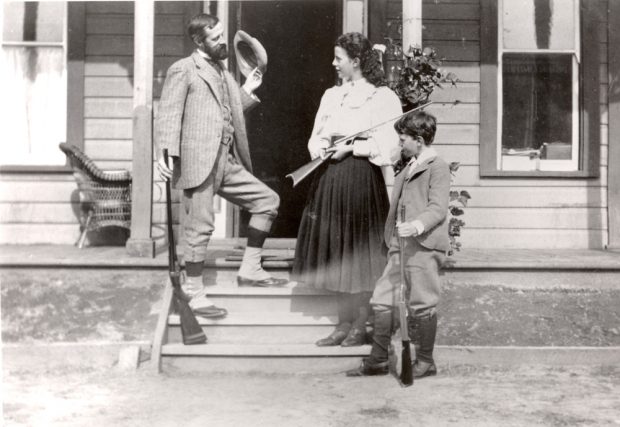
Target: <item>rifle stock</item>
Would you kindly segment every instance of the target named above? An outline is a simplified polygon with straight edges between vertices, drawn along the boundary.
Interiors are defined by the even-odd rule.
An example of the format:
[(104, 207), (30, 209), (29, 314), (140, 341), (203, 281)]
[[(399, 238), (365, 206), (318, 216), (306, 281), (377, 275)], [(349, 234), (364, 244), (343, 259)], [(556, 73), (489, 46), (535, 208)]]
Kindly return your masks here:
[(305, 164), (296, 170), (290, 173), (285, 176), (293, 180), (293, 187), (294, 187), (313, 172), (332, 156), (331, 153), (323, 158), (319, 157)]
[(399, 303), (399, 308), (400, 326), (402, 346), (402, 351), (401, 360), (402, 362), (400, 379), (403, 385), (408, 386), (412, 385), (413, 383), (412, 358), (410, 342), (410, 338), (408, 334), (408, 328), (407, 309), (406, 302), (401, 300)]
[[(166, 199), (167, 221), (167, 227), (169, 246), (169, 276), (173, 289), (173, 300), (175, 311), (179, 314), (183, 343), (184, 345), (201, 344), (206, 342), (207, 338), (189, 304), (190, 299), (183, 291), (181, 287), (181, 278), (179, 265), (176, 253), (176, 249), (173, 232), (172, 219), (171, 194), (171, 185), (169, 180), (166, 180)], [(164, 149), (163, 154), (166, 165), (168, 162), (168, 151)]]
[[(293, 179), (293, 187), (294, 187), (313, 172), (325, 162), (331, 158), (332, 153), (328, 153), (324, 158), (319, 157), (305, 164), (299, 168), (285, 176), (285, 177)], [(433, 103), (432, 101), (410, 110), (390, 119), (353, 134), (342, 137), (332, 143), (336, 145), (341, 143), (351, 141), (360, 135), (385, 124), (396, 120), (410, 113), (424, 108)]]

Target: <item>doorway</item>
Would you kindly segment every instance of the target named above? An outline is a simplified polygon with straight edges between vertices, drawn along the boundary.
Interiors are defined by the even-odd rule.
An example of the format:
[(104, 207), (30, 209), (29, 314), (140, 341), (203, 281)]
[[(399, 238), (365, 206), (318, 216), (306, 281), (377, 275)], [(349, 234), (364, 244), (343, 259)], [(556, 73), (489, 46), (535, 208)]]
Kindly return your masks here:
[[(235, 8), (231, 10), (232, 35), (240, 28), (260, 41), (268, 53), (268, 67), (261, 86), (256, 92), (262, 103), (246, 116), (248, 134), (254, 174), (280, 195), (281, 202), (279, 215), (272, 229), (271, 237), (287, 238), (296, 237), (301, 215), (306, 201), (310, 178), (293, 189), (291, 181), (286, 175), (310, 160), (307, 145), (321, 98), (325, 90), (335, 84), (336, 76), (332, 66), (334, 42), (342, 30), (342, 2), (338, 0), (317, 0), (313, 1), (246, 1), (234, 3)], [(250, 215), (245, 212), (236, 215), (234, 235), (244, 237)]]

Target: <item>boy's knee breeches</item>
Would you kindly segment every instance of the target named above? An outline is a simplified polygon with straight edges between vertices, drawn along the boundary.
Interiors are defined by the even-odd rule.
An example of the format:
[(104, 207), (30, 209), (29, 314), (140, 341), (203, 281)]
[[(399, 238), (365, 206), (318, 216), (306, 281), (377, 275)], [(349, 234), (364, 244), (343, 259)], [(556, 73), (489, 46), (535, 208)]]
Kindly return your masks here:
[[(413, 314), (423, 314), (433, 311), (438, 303), (441, 289), (439, 272), (446, 256), (441, 252), (427, 249), (420, 245), (414, 237), (405, 238), (404, 258), (405, 262), (405, 277), (410, 290), (407, 300)], [(401, 256), (398, 238), (394, 237), (391, 243), (388, 258), (388, 263), (383, 274), (377, 282), (370, 304), (395, 307), (400, 299), (401, 274), (400, 269)]]

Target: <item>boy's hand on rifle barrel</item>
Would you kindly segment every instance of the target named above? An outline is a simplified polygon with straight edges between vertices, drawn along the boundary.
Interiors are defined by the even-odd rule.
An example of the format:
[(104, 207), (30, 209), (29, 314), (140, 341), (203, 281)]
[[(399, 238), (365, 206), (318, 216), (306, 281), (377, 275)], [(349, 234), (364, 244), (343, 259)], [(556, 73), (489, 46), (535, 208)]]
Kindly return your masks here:
[(404, 222), (398, 221), (396, 225), (397, 230), (399, 237), (405, 237), (416, 236), (419, 234), (418, 229), (413, 222)]
[(157, 165), (157, 170), (161, 178), (165, 181), (171, 180), (173, 172), (172, 159), (172, 158), (169, 157), (168, 162), (170, 164), (166, 164), (166, 163), (163, 156), (159, 158)]

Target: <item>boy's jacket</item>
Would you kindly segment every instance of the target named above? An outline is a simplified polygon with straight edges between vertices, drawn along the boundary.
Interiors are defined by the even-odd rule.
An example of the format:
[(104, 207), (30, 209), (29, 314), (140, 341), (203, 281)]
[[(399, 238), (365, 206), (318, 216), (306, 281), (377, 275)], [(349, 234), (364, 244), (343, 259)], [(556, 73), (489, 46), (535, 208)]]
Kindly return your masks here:
[(448, 164), (439, 157), (434, 157), (425, 161), (414, 169), (412, 174), (408, 174), (408, 167), (404, 168), (396, 175), (388, 217), (386, 223), (384, 236), (388, 248), (396, 226), (397, 216), (400, 216), (401, 206), (405, 205), (406, 222), (417, 220), (421, 221), (424, 226), (424, 232), (420, 235), (415, 237), (421, 245), (429, 249), (445, 252), (449, 250), (448, 223), (447, 219), (451, 176)]

